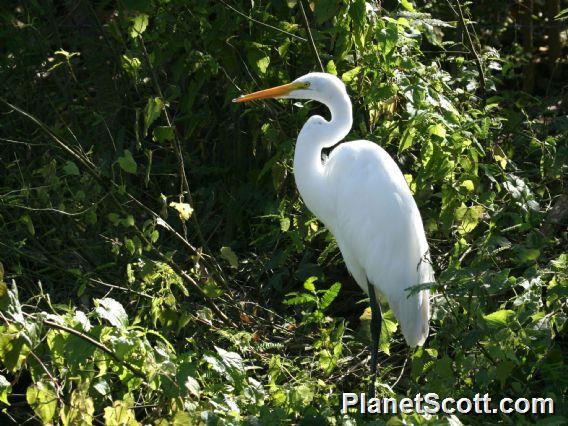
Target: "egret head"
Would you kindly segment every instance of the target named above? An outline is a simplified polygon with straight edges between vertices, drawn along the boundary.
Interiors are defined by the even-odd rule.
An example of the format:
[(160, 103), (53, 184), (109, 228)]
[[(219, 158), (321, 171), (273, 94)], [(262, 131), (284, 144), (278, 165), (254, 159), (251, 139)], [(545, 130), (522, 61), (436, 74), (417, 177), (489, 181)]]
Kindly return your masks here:
[(336, 96), (347, 96), (346, 88), (342, 81), (334, 75), (323, 73), (314, 72), (305, 75), (288, 84), (283, 85), (264, 90), (259, 91), (234, 99), (233, 102), (244, 102), (261, 99), (270, 98), (311, 99), (327, 104), (333, 100)]

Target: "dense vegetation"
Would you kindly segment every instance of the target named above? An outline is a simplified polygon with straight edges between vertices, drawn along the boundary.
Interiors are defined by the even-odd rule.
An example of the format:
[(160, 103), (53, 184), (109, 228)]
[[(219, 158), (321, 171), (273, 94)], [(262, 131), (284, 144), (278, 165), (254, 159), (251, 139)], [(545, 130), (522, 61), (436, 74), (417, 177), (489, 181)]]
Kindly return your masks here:
[[(568, 281), (566, 176), (568, 169), (565, 16), (557, 1), (480, 1), (468, 6), (454, 0), (434, 2), (339, 0), (254, 2), (162, 0), (84, 1), (27, 1), (1, 5), (0, 16), (0, 361), (0, 403), (7, 420), (70, 424), (308, 423), (355, 424), (375, 419), (339, 412), (340, 391), (364, 392), (368, 383), (368, 302), (348, 275), (334, 240), (299, 200), (291, 171), (295, 137), (310, 113), (327, 113), (319, 104), (271, 101), (242, 106), (230, 102), (242, 93), (286, 82), (320, 68), (343, 78), (354, 104), (354, 127), (349, 137), (374, 140), (391, 154), (402, 169), (422, 213), (436, 271), (430, 337), (424, 347), (409, 352), (386, 306), (379, 373), (380, 395), (400, 397), (429, 392), (456, 398), (488, 393), (493, 397), (553, 397), (557, 413), (539, 420), (561, 425), (568, 415), (567, 314)], [(452, 416), (377, 416), (379, 423), (533, 423), (534, 415)]]

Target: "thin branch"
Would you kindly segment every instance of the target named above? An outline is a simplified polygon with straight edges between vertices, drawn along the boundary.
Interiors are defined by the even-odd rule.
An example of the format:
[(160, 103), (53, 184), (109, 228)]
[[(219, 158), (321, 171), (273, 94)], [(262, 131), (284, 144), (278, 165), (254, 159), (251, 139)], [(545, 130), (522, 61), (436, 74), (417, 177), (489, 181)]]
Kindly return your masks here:
[(480, 78), (482, 91), (485, 92), (486, 88), (486, 81), (485, 76), (482, 65), (480, 56), (475, 48), (473, 41), (465, 20), (460, 2), (459, 0), (456, 0), (457, 8), (457, 12), (450, 0), (446, 0), (449, 6), (457, 15), (460, 21), (460, 22), (466, 33), (466, 38), (468, 42), (469, 47), (474, 57), (476, 65)]
[(323, 66), (319, 55), (313, 39), (311, 31), (309, 26), (309, 22), (304, 8), (303, 4), (301, 0), (298, 1), (304, 20), (304, 25), (309, 39), (310, 45), (311, 48), (314, 54), (317, 59), (317, 61), (322, 72), (326, 72)]
[(226, 7), (230, 9), (236, 13), (253, 22), (266, 27), (285, 34), (291, 37), (298, 39), (302, 41), (308, 41), (304, 38), (296, 35), (281, 29), (265, 23), (257, 20), (247, 15), (228, 4), (225, 1), (221, 0), (219, 1), (224, 4)]
[(48, 326), (74, 335), (84, 340), (110, 356), (114, 360), (128, 369), (136, 376), (146, 380), (146, 377), (143, 372), (133, 365), (120, 359), (114, 352), (102, 343), (96, 340), (90, 336), (72, 328), (54, 322), (49, 320), (43, 320), (43, 323)]

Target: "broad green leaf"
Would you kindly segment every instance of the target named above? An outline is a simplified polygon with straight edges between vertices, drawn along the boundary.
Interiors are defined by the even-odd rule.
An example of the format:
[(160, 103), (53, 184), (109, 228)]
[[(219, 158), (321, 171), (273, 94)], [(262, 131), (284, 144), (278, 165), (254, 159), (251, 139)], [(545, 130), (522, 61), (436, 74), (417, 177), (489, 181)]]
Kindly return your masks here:
[(158, 126), (160, 127), (156, 127), (153, 131), (153, 140), (156, 142), (160, 142), (160, 143), (174, 140), (174, 131), (173, 127), (165, 126)]
[(238, 267), (238, 258), (237, 256), (231, 248), (232, 247), (225, 246), (220, 249), (221, 256), (228, 261), (231, 267), (236, 268)]
[(105, 298), (101, 299), (95, 299), (96, 306), (95, 311), (99, 317), (105, 319), (112, 325), (119, 328), (125, 328), (128, 324), (128, 317), (126, 312), (121, 304), (115, 300), (111, 298)]
[(414, 8), (413, 3), (407, 0), (399, 0), (399, 2), (407, 11), (412, 12), (414, 11)]
[(344, 73), (343, 73), (341, 77), (342, 81), (346, 84), (350, 83), (359, 73), (361, 69), (362, 68), (358, 66)]
[(58, 398), (55, 392), (52, 388), (50, 384), (40, 381), (28, 387), (26, 393), (26, 399), (28, 403), (32, 408), (34, 412), (41, 420), (45, 424), (50, 423), (54, 416), (56, 411)]
[(472, 180), (466, 180), (462, 182), (460, 186), (465, 188), (467, 191), (472, 192), (474, 191), (474, 185)]
[(92, 425), (93, 421), (94, 407), (93, 399), (89, 397), (87, 393), (79, 390), (76, 390), (72, 392), (69, 404), (60, 408), (60, 418), (63, 426), (69, 425), (86, 426)]
[(72, 161), (66, 161), (65, 165), (63, 166), (63, 170), (66, 174), (67, 175), (79, 176), (80, 172), (76, 164)]
[(104, 409), (104, 418), (106, 426), (138, 426), (139, 424), (136, 420), (135, 415), (129, 404), (124, 401), (114, 401), (113, 405)]
[(525, 248), (521, 247), (518, 251), (518, 256), (521, 261), (526, 262), (530, 262), (534, 261), (539, 258), (541, 253), (539, 249), (533, 248)]
[(312, 3), (315, 7), (313, 11), (316, 19), (316, 24), (320, 25), (329, 20), (337, 13), (339, 6), (337, 0), (318, 0), (316, 3)]
[(135, 38), (142, 34), (146, 29), (148, 25), (148, 15), (144, 14), (138, 14), (138, 15), (134, 17), (130, 32), (130, 37)]
[(506, 327), (510, 322), (513, 317), (514, 319), (514, 312), (511, 310), (500, 310), (484, 316), (485, 323), (491, 328), (496, 329)]
[(4, 375), (0, 375), (0, 401), (8, 405), (10, 405), (8, 398), (12, 391), (12, 387), (10, 382), (8, 381)]
[(463, 204), (455, 210), (455, 218), (460, 221), (460, 223), (457, 228), (458, 232), (461, 234), (465, 234), (469, 233), (476, 228), (484, 212), (484, 208), (481, 206), (476, 206), (468, 207)]
[(446, 129), (443, 125), (439, 124), (435, 124), (428, 127), (428, 133), (431, 135), (437, 136), (443, 139), (446, 137)]
[(118, 162), (121, 168), (128, 173), (135, 174), (137, 173), (137, 164), (133, 157), (131, 152), (130, 151), (125, 149), (124, 151), (124, 155), (118, 158)]
[(247, 59), (250, 65), (255, 69), (257, 73), (262, 75), (265, 74), (270, 64), (270, 58), (263, 45), (256, 43), (251, 43), (247, 51)]
[(147, 135), (149, 128), (155, 120), (159, 118), (164, 107), (164, 103), (161, 98), (157, 97), (149, 98), (146, 106), (144, 112), (144, 135)]
[(333, 60), (329, 60), (327, 64), (326, 65), (326, 72), (330, 74), (337, 75), (337, 70), (335, 62)]
[(379, 345), (379, 349), (384, 352), (388, 355), (390, 355), (390, 344), (392, 340), (392, 336), (397, 328), (397, 322), (395, 317), (391, 310), (388, 310), (382, 317), (381, 328), (381, 332)]
[(401, 153), (412, 146), (414, 141), (414, 138), (416, 131), (415, 127), (409, 126), (404, 131), (400, 141), (399, 148), (399, 153)]
[(170, 202), (169, 206), (174, 208), (178, 213), (179, 216), (181, 220), (185, 222), (186, 221), (190, 218), (194, 210), (190, 205), (191, 204), (186, 203)]

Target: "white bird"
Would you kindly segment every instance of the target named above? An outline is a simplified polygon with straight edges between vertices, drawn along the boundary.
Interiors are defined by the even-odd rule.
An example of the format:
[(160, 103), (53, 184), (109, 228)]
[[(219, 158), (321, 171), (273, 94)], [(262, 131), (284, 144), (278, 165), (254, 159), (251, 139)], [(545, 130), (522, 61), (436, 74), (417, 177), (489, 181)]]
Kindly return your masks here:
[(399, 324), (406, 341), (410, 347), (423, 345), (428, 335), (430, 310), (428, 288), (409, 295), (410, 287), (435, 281), (428, 246), (420, 214), (403, 174), (389, 154), (375, 143), (365, 140), (343, 142), (333, 149), (326, 160), (322, 162), (322, 149), (335, 146), (348, 134), (352, 126), (352, 105), (343, 82), (333, 75), (324, 73), (309, 73), (288, 84), (256, 92), (237, 98), (233, 102), (243, 102), (266, 98), (286, 98), (314, 100), (326, 105), (332, 115), (329, 121), (318, 115), (310, 117), (300, 131), (295, 148), (294, 163), (294, 174), (297, 187), (305, 204), (334, 235), (348, 270), (362, 290), (369, 294), (371, 307), (371, 371), (372, 375), (370, 393), (374, 396), (377, 357), (382, 318), (377, 296), (387, 301)]

